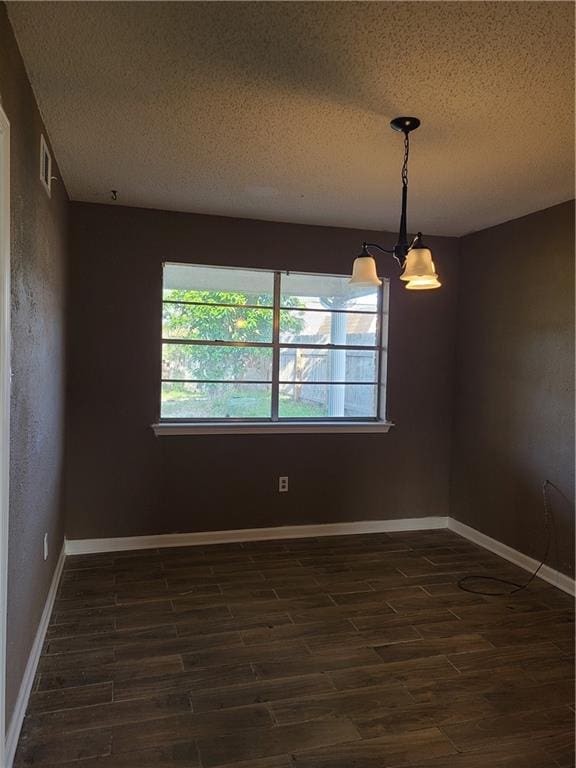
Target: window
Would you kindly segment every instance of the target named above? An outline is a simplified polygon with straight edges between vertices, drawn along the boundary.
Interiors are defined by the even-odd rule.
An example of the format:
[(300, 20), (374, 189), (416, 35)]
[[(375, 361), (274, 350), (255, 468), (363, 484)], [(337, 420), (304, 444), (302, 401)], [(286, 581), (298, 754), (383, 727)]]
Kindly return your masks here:
[(374, 422), (383, 420), (385, 354), (384, 348), (387, 332), (388, 286), (361, 288), (348, 284), (349, 277), (341, 276), (173, 264), (165, 264), (163, 280), (163, 314), (161, 422), (244, 422), (279, 423), (302, 422)]

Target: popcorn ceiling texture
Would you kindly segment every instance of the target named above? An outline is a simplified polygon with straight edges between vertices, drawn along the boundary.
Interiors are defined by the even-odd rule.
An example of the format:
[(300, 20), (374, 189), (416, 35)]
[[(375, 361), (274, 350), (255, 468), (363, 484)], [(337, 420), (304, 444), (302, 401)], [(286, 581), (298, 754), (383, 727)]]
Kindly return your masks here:
[(395, 230), (398, 223), (402, 137), (389, 130), (388, 121), (399, 114), (415, 114), (423, 120), (413, 143), (409, 224), (430, 233), (458, 235), (478, 230), (574, 197), (574, 4), (567, 2), (338, 2), (42, 3), (10, 2), (9, 13), (71, 199), (109, 203), (109, 189), (119, 189), (119, 202), (124, 205), (308, 223)]

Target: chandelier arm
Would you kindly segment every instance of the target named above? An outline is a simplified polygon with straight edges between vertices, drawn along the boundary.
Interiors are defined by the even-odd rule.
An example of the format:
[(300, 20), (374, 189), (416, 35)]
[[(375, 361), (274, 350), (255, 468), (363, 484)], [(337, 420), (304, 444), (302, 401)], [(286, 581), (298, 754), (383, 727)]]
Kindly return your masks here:
[(370, 243), (364, 242), (362, 247), (369, 248), (376, 248), (382, 252), (385, 253), (394, 255), (392, 254), (394, 253), (392, 249), (386, 249), (379, 245), (375, 243)]
[[(387, 249), (383, 247), (378, 244), (374, 243), (363, 242), (363, 250), (370, 248), (375, 248), (384, 253), (392, 255), (395, 255), (395, 249)], [(421, 240), (422, 236), (421, 231), (413, 237), (411, 242), (407, 247), (408, 251), (415, 247), (417, 243)]]
[(369, 256), (371, 255), (368, 250), (368, 248), (375, 248), (382, 252), (387, 254), (392, 255), (397, 262), (400, 267), (403, 267), (403, 260), (400, 260), (395, 251), (395, 249), (386, 249), (379, 245), (375, 243), (369, 243), (363, 242), (363, 254)]

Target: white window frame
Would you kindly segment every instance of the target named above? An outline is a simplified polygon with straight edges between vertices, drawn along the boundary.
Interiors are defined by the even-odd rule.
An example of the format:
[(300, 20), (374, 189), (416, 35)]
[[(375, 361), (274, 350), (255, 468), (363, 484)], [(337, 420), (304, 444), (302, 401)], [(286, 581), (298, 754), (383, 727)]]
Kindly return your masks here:
[[(279, 432), (288, 433), (388, 432), (392, 424), (385, 417), (386, 391), (387, 317), (385, 323), (383, 299), (388, 290), (388, 280), (384, 282), (378, 293), (377, 309), (375, 313), (377, 324), (375, 345), (353, 345), (288, 343), (280, 341), (281, 276), (287, 274), (287, 270), (255, 270), (238, 266), (232, 267), (165, 262), (162, 266), (195, 266), (234, 271), (248, 271), (265, 272), (273, 276), (273, 306), (264, 307), (273, 311), (273, 337), (271, 342), (242, 342), (234, 341), (162, 339), (162, 346), (166, 343), (198, 346), (259, 347), (272, 349), (272, 378), (270, 382), (258, 382), (271, 384), (272, 405), (270, 417), (249, 419), (241, 418), (220, 419), (216, 418), (185, 419), (181, 418), (160, 418), (152, 427), (156, 435), (212, 434), (217, 433), (244, 434)], [(280, 350), (285, 348), (338, 349), (360, 349), (375, 352), (377, 356), (377, 400), (376, 417), (350, 417), (292, 418), (279, 416), (279, 395), (280, 389), (279, 366)], [(305, 272), (298, 270), (298, 274), (326, 277), (344, 277), (341, 275), (328, 275), (323, 273)], [(358, 310), (324, 310), (330, 312), (358, 313)], [(230, 307), (235, 305), (221, 305)]]

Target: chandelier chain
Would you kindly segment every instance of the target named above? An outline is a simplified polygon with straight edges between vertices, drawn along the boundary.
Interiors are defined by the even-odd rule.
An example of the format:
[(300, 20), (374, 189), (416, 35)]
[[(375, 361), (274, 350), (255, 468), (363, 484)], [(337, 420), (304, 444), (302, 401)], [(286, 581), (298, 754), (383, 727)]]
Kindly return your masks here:
[(404, 157), (402, 169), (402, 182), (403, 186), (408, 186), (408, 170), (409, 148), (409, 134), (407, 131), (404, 135)]

